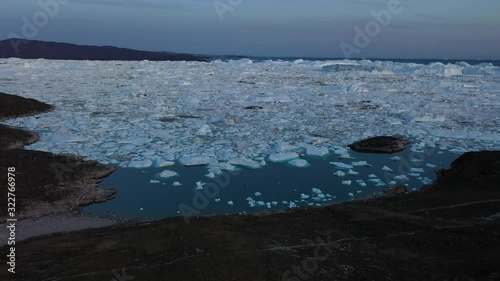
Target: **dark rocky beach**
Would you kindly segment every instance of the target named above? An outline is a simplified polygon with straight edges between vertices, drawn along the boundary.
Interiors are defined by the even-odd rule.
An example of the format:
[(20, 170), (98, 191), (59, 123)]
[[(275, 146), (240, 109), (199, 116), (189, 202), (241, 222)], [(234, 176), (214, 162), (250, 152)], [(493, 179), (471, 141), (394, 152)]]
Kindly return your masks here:
[[(18, 242), (16, 252), (17, 264), (15, 276), (7, 271), (7, 245), (2, 248), (0, 280), (280, 280), (500, 280), (500, 151), (483, 151), (464, 154), (454, 162), (449, 170), (440, 170), (438, 180), (420, 191), (369, 199), (338, 204), (320, 208), (300, 208), (277, 213), (241, 216), (191, 217), (188, 225), (183, 217), (147, 222), (123, 222), (106, 227), (59, 233), (51, 233)], [(37, 134), (16, 128), (0, 125), (0, 169), (4, 171), (13, 166), (18, 170), (17, 209), (29, 229), (34, 217), (41, 220), (67, 213), (78, 213), (78, 207), (113, 198), (114, 190), (101, 188), (99, 184), (103, 178), (113, 172), (113, 168), (74, 156), (25, 150), (21, 147), (37, 140)], [(0, 119), (12, 118), (46, 112), (52, 109), (50, 105), (0, 93)], [(0, 216), (4, 222), (8, 211), (2, 206)], [(5, 171), (0, 176), (0, 182), (7, 182)], [(0, 200), (7, 202), (4, 188)]]

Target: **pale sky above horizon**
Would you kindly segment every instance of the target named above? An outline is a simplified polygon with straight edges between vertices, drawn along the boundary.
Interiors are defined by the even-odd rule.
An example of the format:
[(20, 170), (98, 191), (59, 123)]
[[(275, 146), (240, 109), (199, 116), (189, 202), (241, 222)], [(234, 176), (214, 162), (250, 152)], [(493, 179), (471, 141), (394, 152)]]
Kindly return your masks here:
[[(391, 13), (391, 19), (387, 26), (382, 26), (365, 46), (355, 45), (356, 27), (364, 31), (369, 22), (374, 21), (373, 12), (388, 11), (388, 3), (398, 0), (2, 0), (0, 12), (0, 40), (15, 36), (30, 39), (92, 45), (108, 45), (154, 51), (166, 51), (205, 54), (231, 54), (261, 56), (325, 57), (345, 57), (340, 47), (342, 42), (356, 48), (355, 57), (401, 58), (480, 59), (500, 59), (500, 0), (401, 0), (400, 13)], [(45, 10), (39, 3), (53, 4), (60, 1), (57, 8)]]

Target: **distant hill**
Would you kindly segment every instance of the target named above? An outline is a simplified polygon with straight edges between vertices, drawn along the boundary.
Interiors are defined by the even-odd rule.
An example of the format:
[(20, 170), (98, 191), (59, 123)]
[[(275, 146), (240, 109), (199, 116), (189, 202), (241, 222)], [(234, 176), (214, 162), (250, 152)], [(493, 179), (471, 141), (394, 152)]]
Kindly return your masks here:
[[(40, 59), (38, 58), (61, 60), (100, 60), (107, 61), (112, 60), (135, 61), (147, 60), (154, 61), (209, 61), (210, 58), (196, 55), (159, 52), (142, 51), (130, 49), (107, 46), (94, 46), (80, 45), (65, 43), (48, 42), (22, 39), (9, 39), (0, 41), (0, 58), (7, 58)], [(14, 47), (12, 42), (15, 42)]]

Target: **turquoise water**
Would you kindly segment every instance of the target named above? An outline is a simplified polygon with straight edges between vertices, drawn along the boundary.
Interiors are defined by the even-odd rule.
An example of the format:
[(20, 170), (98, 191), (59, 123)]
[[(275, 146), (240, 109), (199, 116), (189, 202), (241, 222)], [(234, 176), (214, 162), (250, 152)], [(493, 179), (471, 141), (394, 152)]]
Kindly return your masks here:
[[(173, 167), (140, 169), (120, 168), (103, 182), (102, 187), (112, 187), (118, 190), (117, 196), (112, 200), (84, 208), (84, 212), (126, 219), (136, 219), (145, 220), (187, 215), (206, 215), (241, 214), (282, 210), (297, 206), (320, 206), (377, 195), (385, 188), (394, 185), (394, 181), (408, 186), (408, 190), (414, 191), (436, 179), (435, 170), (446, 168), (460, 155), (435, 148), (426, 148), (419, 152), (407, 150), (393, 154), (370, 154), (349, 152), (354, 159), (340, 159), (338, 155), (333, 155), (323, 158), (304, 157), (311, 165), (306, 168), (297, 168), (285, 163), (269, 163), (265, 168), (253, 170), (243, 168), (235, 172), (226, 172), (222, 175), (212, 179), (206, 177), (207, 171), (204, 166), (184, 167), (178, 164)], [(365, 161), (372, 166), (357, 166), (352, 169), (358, 175), (348, 175), (348, 169), (340, 169), (329, 162), (342, 162), (349, 164), (357, 161)], [(166, 169), (177, 172), (179, 176), (167, 179), (159, 179), (156, 175)], [(196, 189), (198, 180), (207, 184), (201, 189)], [(382, 185), (373, 180), (373, 174), (386, 185)], [(399, 175), (405, 175), (409, 180), (393, 178)], [(362, 186), (355, 180), (363, 180), (367, 186)], [(342, 171), (346, 176), (334, 175), (338, 171)], [(383, 171), (384, 165), (394, 172)], [(173, 186), (173, 182), (181, 182), (181, 186)], [(394, 160), (393, 156), (398, 156), (401, 160)], [(349, 180), (352, 184), (346, 185)]]

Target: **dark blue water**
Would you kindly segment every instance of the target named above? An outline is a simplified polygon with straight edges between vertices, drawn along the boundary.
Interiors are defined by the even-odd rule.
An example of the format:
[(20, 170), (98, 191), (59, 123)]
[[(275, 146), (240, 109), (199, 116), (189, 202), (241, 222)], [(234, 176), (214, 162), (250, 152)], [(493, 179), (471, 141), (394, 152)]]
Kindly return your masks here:
[[(335, 155), (324, 158), (305, 158), (312, 166), (305, 168), (292, 167), (286, 163), (270, 163), (264, 168), (255, 170), (241, 169), (236, 172), (227, 172), (213, 179), (205, 177), (207, 167), (185, 167), (178, 165), (166, 168), (152, 168), (144, 170), (124, 168), (120, 168), (103, 182), (102, 186), (116, 188), (118, 192), (116, 198), (107, 202), (86, 207), (85, 212), (128, 219), (157, 219), (185, 215), (200, 215), (243, 214), (287, 209), (291, 206), (319, 206), (378, 195), (383, 189), (395, 184), (390, 182), (398, 175), (406, 175), (409, 180), (394, 180), (399, 184), (406, 184), (408, 190), (413, 191), (436, 179), (435, 170), (448, 167), (459, 155), (438, 149), (427, 148), (420, 152), (413, 152), (409, 150), (389, 155), (385, 154), (369, 154), (350, 152), (355, 159), (340, 159)], [(328, 163), (332, 161), (348, 163), (355, 161), (367, 161), (372, 167), (358, 166), (352, 169), (360, 174), (348, 175), (348, 170), (339, 169)], [(159, 183), (151, 183), (151, 180), (158, 180), (156, 174), (166, 169), (176, 171), (180, 176), (168, 179), (161, 179)], [(375, 175), (382, 181), (387, 185), (382, 186), (370, 181), (370, 173)], [(196, 190), (198, 180), (207, 183), (202, 190)], [(347, 174), (341, 177), (333, 174), (340, 170)], [(388, 172), (381, 169), (385, 166), (391, 168), (394, 172)], [(355, 180), (363, 180), (367, 186), (361, 186)], [(413, 174), (411, 168), (424, 170)], [(351, 180), (351, 185), (345, 185), (341, 182)], [(182, 186), (173, 186), (173, 182), (181, 182)], [(321, 190), (321, 195), (313, 191), (313, 188)], [(400, 161), (390, 159), (394, 156), (399, 156)], [(425, 164), (437, 165), (430, 167)]]

